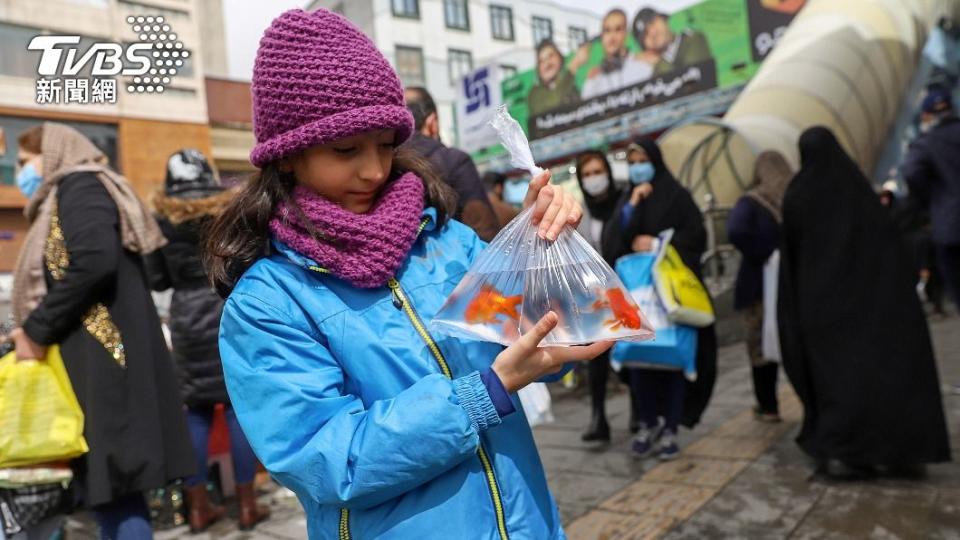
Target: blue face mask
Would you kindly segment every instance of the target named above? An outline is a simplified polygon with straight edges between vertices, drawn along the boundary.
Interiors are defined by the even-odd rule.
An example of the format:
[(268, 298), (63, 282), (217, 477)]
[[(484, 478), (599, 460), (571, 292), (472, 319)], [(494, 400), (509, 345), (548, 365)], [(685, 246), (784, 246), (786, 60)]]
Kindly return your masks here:
[(630, 182), (634, 185), (638, 185), (652, 181), (656, 172), (654, 165), (649, 162), (642, 162), (640, 163), (634, 163), (629, 165), (628, 169)]
[(529, 184), (526, 180), (522, 180), (520, 181), (508, 181), (504, 183), (503, 195), (503, 199), (506, 203), (517, 206), (521, 206), (528, 190)]
[(37, 172), (33, 164), (29, 163), (20, 170), (16, 178), (16, 185), (26, 198), (30, 198), (41, 184), (43, 178)]

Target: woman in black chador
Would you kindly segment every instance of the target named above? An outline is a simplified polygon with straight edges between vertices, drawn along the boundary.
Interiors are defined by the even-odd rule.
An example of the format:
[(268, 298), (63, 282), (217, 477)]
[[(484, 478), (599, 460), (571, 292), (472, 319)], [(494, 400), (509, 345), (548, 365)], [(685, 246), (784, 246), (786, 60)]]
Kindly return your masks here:
[(916, 273), (912, 261), (895, 226), (860, 171), (828, 129), (819, 127), (807, 130), (800, 139), (801, 169), (788, 188), (783, 202), (782, 253), (780, 276), (779, 323), (784, 367), (804, 406), (804, 423), (796, 442), (830, 474), (847, 476), (871, 473), (878, 467), (916, 472), (926, 463), (949, 461), (951, 456), (941, 400), (938, 378), (926, 320), (915, 290)]

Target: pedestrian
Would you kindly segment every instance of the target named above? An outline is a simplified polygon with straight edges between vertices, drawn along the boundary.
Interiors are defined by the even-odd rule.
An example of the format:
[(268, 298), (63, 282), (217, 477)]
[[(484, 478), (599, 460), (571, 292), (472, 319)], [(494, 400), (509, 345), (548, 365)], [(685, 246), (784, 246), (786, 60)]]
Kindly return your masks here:
[[(471, 229), (451, 219), (456, 209), (452, 192), (404, 142), (413, 130), (413, 119), (406, 109), (398, 76), (371, 40), (340, 15), (320, 9), (287, 11), (272, 22), (261, 41), (252, 80), (256, 143), (250, 161), (260, 169), (212, 226), (208, 247), (208, 272), (220, 292), (229, 293), (222, 316), (220, 347), (227, 387), (238, 418), (257, 455), (274, 478), (295, 492), (305, 508), (310, 538), (563, 538), (560, 520), (530, 430), (514, 392), (549, 373), (562, 374), (564, 363), (592, 359), (610, 347), (609, 342), (580, 347), (538, 348), (537, 344), (558, 322), (551, 311), (512, 346), (447, 337), (435, 341), (425, 328), (485, 245)], [(564, 226), (576, 226), (582, 212), (571, 196), (550, 185), (546, 172), (532, 181), (527, 199), (542, 238), (555, 239)]]
[(804, 419), (797, 441), (801, 448), (820, 464), (820, 470), (828, 475), (847, 478), (874, 474), (879, 466), (899, 472), (918, 472), (923, 464), (947, 461), (951, 459), (935, 362), (926, 320), (915, 290), (916, 270), (898, 231), (859, 168), (827, 128), (817, 127), (806, 130), (799, 140), (801, 168), (786, 190), (783, 212), (778, 320), (784, 368), (804, 407)]
[[(701, 213), (689, 192), (680, 185), (667, 168), (658, 145), (650, 139), (642, 139), (628, 146), (627, 160), (631, 186), (619, 199), (612, 219), (603, 230), (602, 255), (612, 266), (618, 258), (631, 253), (650, 251), (654, 248), (656, 236), (668, 229), (675, 230), (671, 242), (686, 265), (702, 280), (701, 258), (706, 246), (706, 233)], [(696, 357), (697, 379), (693, 382), (687, 381), (681, 370), (637, 368), (631, 370), (631, 387), (638, 400), (640, 426), (632, 446), (634, 453), (642, 458), (655, 452), (662, 459), (673, 459), (678, 455), (677, 430), (680, 423), (691, 428), (697, 424), (710, 398), (716, 376), (716, 362), (717, 346), (715, 328), (711, 326), (699, 329)]]
[[(605, 154), (597, 150), (589, 150), (578, 155), (576, 159), (576, 173), (579, 186), (582, 191), (587, 212), (578, 230), (596, 250), (601, 251), (602, 234), (605, 224), (612, 218), (618, 202), (622, 195), (622, 189), (618, 187), (614, 181), (611, 167)], [(587, 431), (582, 434), (582, 440), (586, 442), (610, 442), (610, 431), (605, 412), (605, 402), (610, 366), (608, 352), (588, 364), (588, 374), (591, 398), (591, 419)], [(639, 428), (639, 421), (636, 415), (636, 406), (631, 406), (631, 423)], [(631, 404), (636, 404), (636, 398), (631, 390)], [(622, 367), (621, 374), (626, 375), (630, 368)], [(629, 379), (625, 377), (625, 382), (629, 383)]]
[(924, 132), (912, 144), (901, 166), (901, 172), (909, 187), (909, 195), (921, 206), (929, 209), (931, 224), (931, 239), (934, 245), (943, 278), (956, 306), (960, 309), (960, 121), (954, 109), (950, 92), (946, 89), (932, 88), (922, 102), (922, 123)]
[(154, 196), (152, 201), (160, 228), (169, 243), (148, 258), (148, 276), (154, 291), (172, 290), (169, 323), (174, 361), (178, 371), (181, 393), (187, 407), (187, 418), (197, 466), (196, 474), (185, 481), (189, 525), (192, 532), (201, 532), (225, 515), (224, 507), (210, 504), (207, 492), (207, 460), (210, 430), (216, 404), (223, 404), (225, 417), (230, 436), (230, 448), (239, 509), (238, 523), (242, 530), (249, 530), (269, 516), (269, 508), (257, 505), (253, 483), (257, 464), (256, 458), (237, 421), (226, 391), (218, 348), (218, 334), (223, 301), (212, 289), (201, 262), (201, 238), (211, 219), (220, 214), (235, 192), (223, 188), (204, 155), (193, 148), (175, 152), (168, 160), (164, 186)]
[(754, 409), (755, 419), (766, 422), (781, 422), (777, 395), (778, 367), (777, 359), (764, 357), (762, 345), (764, 318), (777, 314), (764, 312), (764, 266), (779, 246), (783, 196), (793, 174), (784, 157), (776, 151), (766, 151), (759, 155), (755, 164), (753, 185), (736, 203), (728, 219), (728, 238), (741, 254), (741, 261), (736, 280), (734, 295), (734, 308), (742, 313), (746, 334), (746, 345), (751, 368), (754, 391), (757, 403)]
[(145, 279), (141, 257), (166, 243), (157, 225), (126, 180), (108, 167), (106, 157), (84, 136), (67, 125), (48, 122), (24, 132), (19, 138), (17, 185), (29, 200), (24, 213), (31, 224), (14, 272), (13, 313), (19, 327), (12, 332), (18, 358), (44, 358), (46, 347), (59, 343), (67, 373), (84, 414), (84, 433), (90, 452), (73, 461), (74, 485), (82, 505), (92, 510), (104, 539), (119, 540), (152, 538), (150, 515), (142, 493), (194, 473), (194, 466), (180, 395), (154, 304)]
[(507, 178), (504, 174), (492, 171), (489, 171), (483, 175), (483, 182), (487, 190), (489, 200), (497, 218), (498, 224), (498, 232), (517, 216), (520, 213), (518, 209), (504, 200), (504, 189)]
[(469, 155), (461, 150), (444, 145), (440, 139), (438, 111), (433, 98), (424, 87), (407, 87), (404, 92), (405, 102), (415, 121), (415, 131), (406, 144), (428, 160), (435, 168), (440, 178), (454, 189), (457, 195), (457, 208), (453, 217), (472, 228), (483, 241), (490, 241), (499, 230), (496, 216), (487, 196), (476, 167)]

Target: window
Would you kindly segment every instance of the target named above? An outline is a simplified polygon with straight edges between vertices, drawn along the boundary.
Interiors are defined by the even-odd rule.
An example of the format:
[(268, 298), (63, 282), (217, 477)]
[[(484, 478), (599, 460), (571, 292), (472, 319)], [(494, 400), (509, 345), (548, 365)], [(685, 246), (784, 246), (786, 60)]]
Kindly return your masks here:
[(470, 27), (467, 0), (444, 0), (444, 11), (446, 26), (449, 28), (469, 31)]
[(418, 0), (391, 0), (392, 10), (394, 16), (398, 17), (415, 18), (419, 18), (419, 9)]
[(517, 74), (517, 70), (516, 66), (510, 65), (500, 65), (501, 79), (504, 80), (511, 77), (515, 76)]
[(461, 78), (471, 72), (473, 68), (471, 52), (467, 51), (454, 49), (448, 49), (448, 68), (451, 86), (457, 84)]
[(422, 49), (417, 47), (396, 46), (396, 67), (402, 83), (406, 86), (421, 86), (425, 85), (423, 54)]
[(490, 5), (492, 35), (494, 39), (510, 41), (514, 41), (514, 33), (512, 12), (511, 8), (502, 6)]
[(588, 41), (587, 30), (580, 27), (570, 26), (568, 29), (570, 51), (575, 52), (580, 46)]
[(552, 39), (553, 35), (552, 20), (535, 16), (532, 19), (532, 26), (534, 42), (534, 46), (536, 46), (544, 40), (547, 39)]
[(0, 56), (0, 74), (10, 76), (38, 78), (37, 70), (40, 58), (40, 51), (27, 51), (27, 45), (33, 37), (43, 33), (40, 29), (11, 25), (0, 23), (0, 50), (4, 51)]

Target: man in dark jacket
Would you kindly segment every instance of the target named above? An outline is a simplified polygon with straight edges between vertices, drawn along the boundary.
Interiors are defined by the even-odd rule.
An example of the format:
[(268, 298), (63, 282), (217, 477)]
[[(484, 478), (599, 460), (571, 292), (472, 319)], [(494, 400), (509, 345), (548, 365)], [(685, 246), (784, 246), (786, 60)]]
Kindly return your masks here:
[(439, 125), (436, 105), (427, 90), (421, 87), (408, 87), (405, 91), (405, 98), (407, 105), (415, 120), (415, 132), (406, 144), (430, 161), (444, 181), (450, 185), (458, 194), (458, 207), (455, 218), (469, 226), (485, 241), (490, 241), (498, 231), (498, 220), (490, 203), (476, 167), (469, 156), (461, 150), (445, 146), (439, 139)]
[(922, 123), (930, 128), (914, 141), (902, 165), (902, 173), (909, 187), (910, 197), (924, 207), (929, 207), (931, 225), (931, 235), (945, 282), (952, 293), (955, 304), (960, 308), (960, 122), (955, 113), (949, 91), (933, 88), (922, 102)]

